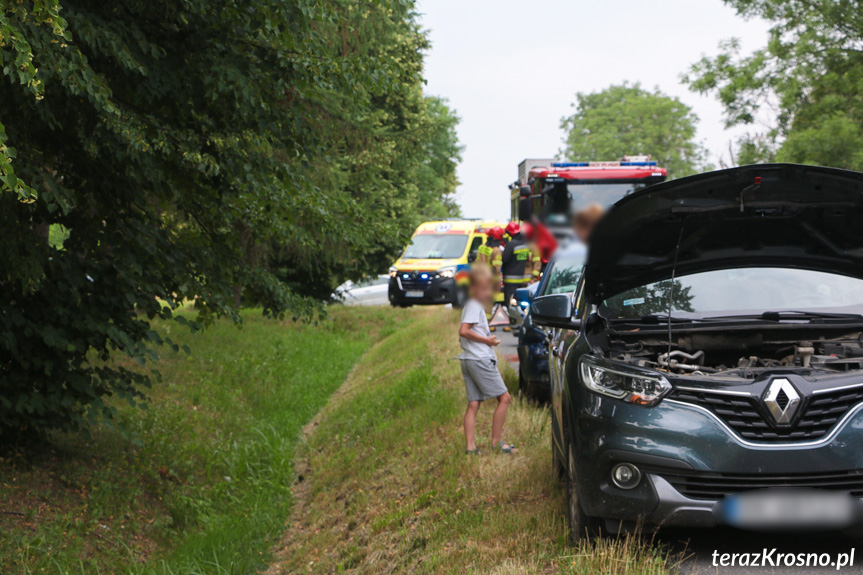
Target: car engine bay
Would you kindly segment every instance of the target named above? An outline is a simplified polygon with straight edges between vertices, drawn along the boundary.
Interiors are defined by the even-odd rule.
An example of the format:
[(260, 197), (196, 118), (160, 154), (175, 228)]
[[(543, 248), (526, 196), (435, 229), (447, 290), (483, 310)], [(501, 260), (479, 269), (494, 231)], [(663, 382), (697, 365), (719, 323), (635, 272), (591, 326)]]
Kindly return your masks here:
[(778, 370), (803, 374), (848, 372), (863, 369), (863, 331), (812, 339), (792, 337), (808, 335), (803, 333), (784, 334), (781, 330), (754, 330), (739, 332), (677, 334), (670, 347), (667, 337), (629, 332), (614, 334), (608, 341), (606, 358), (641, 367), (679, 375), (708, 376), (755, 379), (764, 372)]

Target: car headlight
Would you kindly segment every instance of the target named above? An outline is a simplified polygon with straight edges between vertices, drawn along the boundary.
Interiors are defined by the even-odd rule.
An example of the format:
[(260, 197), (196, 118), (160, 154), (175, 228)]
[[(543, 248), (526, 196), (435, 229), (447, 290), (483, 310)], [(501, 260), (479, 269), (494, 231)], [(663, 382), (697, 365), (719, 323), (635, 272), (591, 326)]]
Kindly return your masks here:
[(389, 276), (393, 278), (397, 276), (398, 270), (396, 267), (390, 267), (389, 270)]
[(449, 266), (439, 269), (437, 273), (438, 277), (445, 278), (453, 278), (456, 272), (456, 266)]
[(581, 361), (580, 366), (581, 382), (591, 391), (628, 402), (644, 406), (655, 406), (671, 389), (671, 385), (663, 375), (646, 375), (641, 372), (628, 370), (625, 366), (617, 364), (613, 366), (589, 356), (584, 356)]

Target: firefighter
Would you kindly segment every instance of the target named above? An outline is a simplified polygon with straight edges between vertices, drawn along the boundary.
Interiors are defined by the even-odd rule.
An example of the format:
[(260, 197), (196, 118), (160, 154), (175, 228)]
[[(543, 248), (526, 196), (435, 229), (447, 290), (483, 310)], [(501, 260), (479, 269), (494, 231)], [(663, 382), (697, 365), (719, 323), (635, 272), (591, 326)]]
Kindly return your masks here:
[(503, 279), (504, 297), (504, 307), (508, 307), (516, 290), (527, 285), (526, 274), (530, 273), (527, 268), (531, 261), (531, 252), (520, 231), (520, 225), (516, 222), (510, 222), (506, 227), (506, 233), (512, 238), (507, 244), (502, 256), (502, 262), (501, 271)]
[(502, 257), (504, 245), (503, 239), (505, 231), (499, 226), (495, 226), (488, 230), (486, 243), (478, 248), (477, 262), (489, 265), (492, 270), (494, 282), (494, 292), (493, 299), (494, 303), (500, 303), (504, 300), (501, 291), (501, 273)]
[(521, 226), (520, 232), (525, 240), (530, 251), (530, 260), (527, 266), (525, 277), (525, 281), (529, 284), (539, 281), (542, 270), (542, 259), (535, 235), (535, 230), (532, 224), (525, 222)]

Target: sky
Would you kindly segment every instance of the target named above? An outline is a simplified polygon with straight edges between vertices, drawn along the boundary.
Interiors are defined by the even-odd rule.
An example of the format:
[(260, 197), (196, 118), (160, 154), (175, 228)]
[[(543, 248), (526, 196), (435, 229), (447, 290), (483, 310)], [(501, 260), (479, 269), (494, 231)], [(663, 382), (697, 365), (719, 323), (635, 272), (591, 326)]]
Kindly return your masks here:
[(509, 218), (508, 185), (517, 179), (517, 165), (524, 158), (555, 158), (563, 145), (559, 119), (571, 113), (576, 92), (593, 92), (624, 81), (640, 82), (644, 88), (658, 88), (690, 105), (699, 117), (698, 139), (709, 149), (714, 166), (732, 138), (746, 130), (724, 128), (721, 107), (714, 95), (702, 96), (689, 91), (679, 77), (703, 55), (716, 55), (720, 41), (734, 36), (742, 40), (743, 54), (766, 45), (768, 25), (761, 20), (744, 20), (718, 0), (418, 0), (422, 25), (429, 30), (432, 47), (426, 57), (427, 93), (446, 98), (461, 118), (458, 134), (465, 151), (457, 174), (461, 183), (456, 194), (464, 216), (505, 220)]

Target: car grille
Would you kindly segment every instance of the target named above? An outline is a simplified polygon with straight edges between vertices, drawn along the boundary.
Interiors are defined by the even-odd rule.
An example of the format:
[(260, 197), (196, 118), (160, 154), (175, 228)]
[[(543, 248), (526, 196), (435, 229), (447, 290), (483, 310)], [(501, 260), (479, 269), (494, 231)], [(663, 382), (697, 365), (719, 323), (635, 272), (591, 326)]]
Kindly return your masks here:
[(729, 494), (760, 489), (782, 487), (805, 488), (814, 488), (846, 492), (858, 497), (863, 496), (863, 470), (824, 473), (812, 473), (783, 475), (715, 474), (679, 472), (663, 472), (657, 473), (682, 494), (693, 499), (720, 499)]
[(704, 407), (714, 413), (742, 438), (749, 440), (771, 442), (814, 440), (827, 435), (837, 422), (852, 408), (863, 401), (863, 387), (851, 389), (840, 390), (810, 396), (804, 399), (800, 415), (792, 426), (780, 427), (774, 426), (770, 417), (762, 406), (759, 398), (719, 394), (708, 391), (698, 391), (675, 389), (668, 398)]
[(424, 272), (428, 274), (428, 279), (422, 279), (419, 273), (415, 272), (411, 272), (407, 273), (403, 273), (399, 275), (399, 279), (402, 289), (407, 290), (426, 290), (430, 286), (432, 278), (432, 273)]

